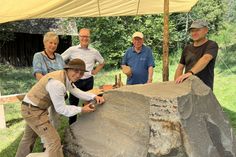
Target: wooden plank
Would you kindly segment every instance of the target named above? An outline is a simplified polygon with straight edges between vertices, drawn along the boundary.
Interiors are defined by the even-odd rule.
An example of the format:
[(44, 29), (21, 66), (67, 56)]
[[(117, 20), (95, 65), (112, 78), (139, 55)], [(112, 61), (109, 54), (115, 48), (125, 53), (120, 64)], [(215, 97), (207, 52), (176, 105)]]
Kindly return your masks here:
[[(0, 104), (2, 105), (8, 103), (13, 103), (22, 101), (24, 97), (26, 94), (27, 93), (20, 93), (22, 94), (17, 94), (2, 96), (0, 96)], [(87, 92), (90, 92), (96, 94), (96, 95), (103, 94), (103, 90), (101, 89), (95, 88)]]
[[(0, 129), (2, 129), (6, 128), (5, 115), (4, 111), (4, 107), (2, 103), (0, 103)], [(0, 98), (1, 96), (1, 91), (0, 93)]]
[[(4, 109), (4, 104), (9, 103), (13, 103), (17, 102), (22, 101), (24, 97), (27, 94), (25, 93), (11, 95), (1, 96), (1, 92), (0, 94), (0, 129), (6, 128), (5, 116)], [(93, 89), (89, 91), (87, 91), (93, 93), (97, 95), (101, 95), (103, 94), (103, 90), (102, 89), (98, 89), (97, 88)]]
[(4, 111), (4, 107), (1, 103), (0, 105), (0, 129), (2, 129), (6, 128), (5, 115)]
[(2, 105), (6, 103), (12, 103), (22, 101), (26, 93), (22, 93), (20, 94), (8, 95), (4, 96), (0, 96), (0, 104)]

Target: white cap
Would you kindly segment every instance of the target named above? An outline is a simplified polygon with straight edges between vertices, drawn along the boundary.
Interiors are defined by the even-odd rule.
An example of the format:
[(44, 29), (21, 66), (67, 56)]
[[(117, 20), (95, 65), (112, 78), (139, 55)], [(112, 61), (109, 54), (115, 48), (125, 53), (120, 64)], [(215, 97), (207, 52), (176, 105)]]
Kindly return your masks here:
[(137, 37), (144, 39), (143, 38), (143, 33), (141, 32), (135, 32), (132, 36), (132, 38)]

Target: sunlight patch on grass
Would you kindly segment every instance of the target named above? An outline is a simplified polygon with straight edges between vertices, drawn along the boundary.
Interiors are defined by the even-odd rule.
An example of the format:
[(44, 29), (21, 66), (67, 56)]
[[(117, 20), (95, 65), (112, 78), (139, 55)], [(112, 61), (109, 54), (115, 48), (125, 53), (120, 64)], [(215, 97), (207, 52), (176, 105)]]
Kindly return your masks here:
[(223, 74), (222, 74), (215, 76), (214, 89), (214, 93), (216, 96), (221, 105), (226, 108), (232, 111), (236, 112), (236, 98), (235, 94), (236, 84), (236, 75), (223, 76)]

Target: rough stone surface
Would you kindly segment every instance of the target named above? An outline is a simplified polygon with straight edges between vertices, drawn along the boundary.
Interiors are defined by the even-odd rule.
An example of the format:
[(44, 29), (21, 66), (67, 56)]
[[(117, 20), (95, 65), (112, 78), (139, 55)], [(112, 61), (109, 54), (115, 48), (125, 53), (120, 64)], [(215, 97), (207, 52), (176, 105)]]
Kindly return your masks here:
[(67, 130), (65, 140), (64, 151), (67, 157), (236, 157), (236, 140), (232, 128), (228, 119), (223, 112), (219, 103), (210, 89), (201, 82), (198, 78), (194, 76), (179, 85), (173, 82), (155, 83), (151, 84), (126, 86), (115, 90), (112, 90), (104, 94), (106, 101), (104, 105), (98, 107), (95, 112), (81, 115), (76, 123), (75, 123)]

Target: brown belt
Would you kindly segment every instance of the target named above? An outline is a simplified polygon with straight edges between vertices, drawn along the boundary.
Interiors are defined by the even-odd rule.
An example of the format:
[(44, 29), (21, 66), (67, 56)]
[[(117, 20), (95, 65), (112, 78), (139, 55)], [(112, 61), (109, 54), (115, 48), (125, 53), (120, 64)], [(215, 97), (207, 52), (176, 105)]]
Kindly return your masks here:
[(24, 105), (30, 107), (38, 108), (41, 109), (37, 106), (35, 106), (29, 103), (22, 101), (22, 105)]

